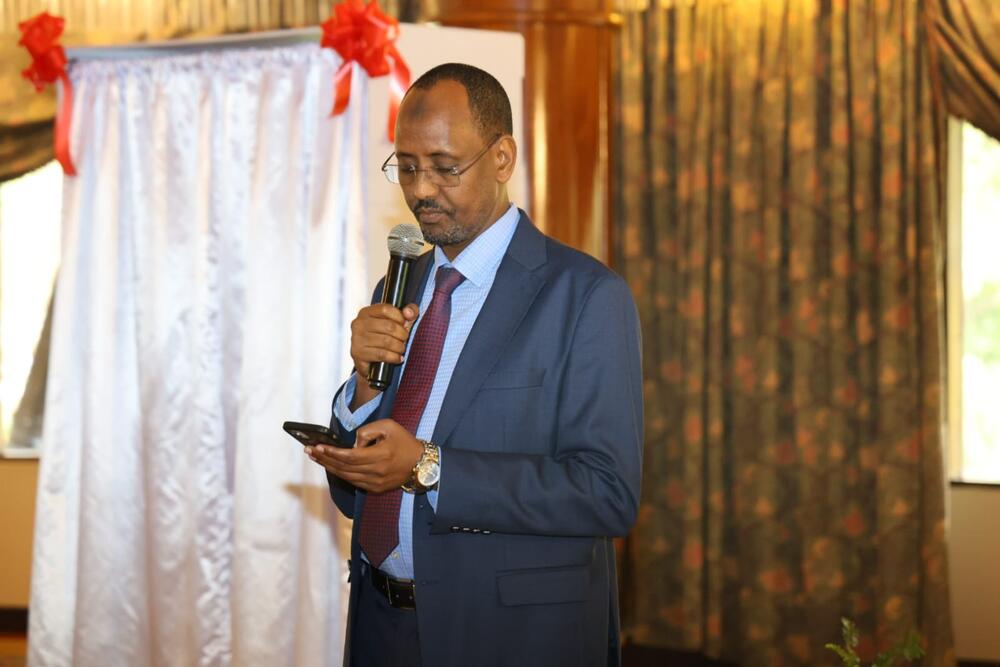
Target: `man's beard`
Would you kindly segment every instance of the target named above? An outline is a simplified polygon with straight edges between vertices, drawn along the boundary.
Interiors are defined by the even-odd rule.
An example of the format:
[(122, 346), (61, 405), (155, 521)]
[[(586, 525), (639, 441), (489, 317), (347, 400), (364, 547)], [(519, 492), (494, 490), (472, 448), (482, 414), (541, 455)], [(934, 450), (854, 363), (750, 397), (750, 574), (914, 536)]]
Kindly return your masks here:
[[(425, 241), (435, 246), (444, 247), (462, 244), (472, 239), (479, 233), (480, 229), (464, 227), (453, 218), (454, 212), (439, 206), (431, 200), (421, 200), (416, 203), (412, 209), (419, 225)], [(424, 210), (431, 211), (441, 214), (443, 220), (432, 225), (421, 222), (419, 215)]]
[(461, 226), (452, 220), (443, 227), (440, 223), (433, 226), (427, 225), (420, 223), (421, 230), (425, 241), (433, 245), (443, 247), (461, 244), (476, 235), (474, 231)]

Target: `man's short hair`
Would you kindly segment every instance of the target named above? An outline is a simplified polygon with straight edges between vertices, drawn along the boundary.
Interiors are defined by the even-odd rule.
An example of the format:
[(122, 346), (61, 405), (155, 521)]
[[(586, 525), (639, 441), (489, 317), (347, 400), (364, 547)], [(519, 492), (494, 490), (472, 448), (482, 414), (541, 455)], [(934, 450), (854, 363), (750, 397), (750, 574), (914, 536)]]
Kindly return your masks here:
[(447, 80), (459, 82), (466, 90), (470, 109), (478, 132), (487, 141), (498, 135), (513, 135), (513, 129), (511, 105), (508, 95), (497, 79), (484, 70), (463, 63), (446, 63), (432, 68), (421, 76), (412, 84), (411, 89), (428, 90), (441, 81)]

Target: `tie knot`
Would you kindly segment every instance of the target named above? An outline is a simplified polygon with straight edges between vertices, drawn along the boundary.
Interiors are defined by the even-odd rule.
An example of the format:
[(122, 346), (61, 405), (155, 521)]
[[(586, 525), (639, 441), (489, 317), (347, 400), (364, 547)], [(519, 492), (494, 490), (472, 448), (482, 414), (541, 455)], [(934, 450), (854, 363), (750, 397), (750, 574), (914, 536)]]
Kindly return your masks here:
[(435, 287), (435, 292), (440, 292), (449, 297), (454, 290), (465, 278), (460, 272), (455, 269), (441, 266), (437, 269)]

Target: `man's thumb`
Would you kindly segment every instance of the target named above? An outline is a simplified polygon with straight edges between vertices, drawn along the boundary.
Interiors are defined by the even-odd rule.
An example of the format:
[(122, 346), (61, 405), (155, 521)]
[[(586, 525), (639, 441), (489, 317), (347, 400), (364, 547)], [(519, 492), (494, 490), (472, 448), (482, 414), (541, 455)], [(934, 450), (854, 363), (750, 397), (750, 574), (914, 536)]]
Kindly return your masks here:
[(419, 305), (412, 303), (405, 306), (402, 312), (405, 320), (404, 327), (408, 330), (412, 327), (419, 314)]

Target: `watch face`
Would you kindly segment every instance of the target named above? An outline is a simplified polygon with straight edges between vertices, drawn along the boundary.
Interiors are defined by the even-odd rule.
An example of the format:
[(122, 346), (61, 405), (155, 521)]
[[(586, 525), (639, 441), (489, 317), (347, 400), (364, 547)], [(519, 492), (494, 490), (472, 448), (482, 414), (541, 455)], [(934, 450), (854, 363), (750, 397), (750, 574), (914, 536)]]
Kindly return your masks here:
[(434, 486), (438, 482), (440, 471), (439, 463), (428, 461), (421, 463), (418, 467), (416, 477), (418, 483), (422, 486), (428, 488)]

